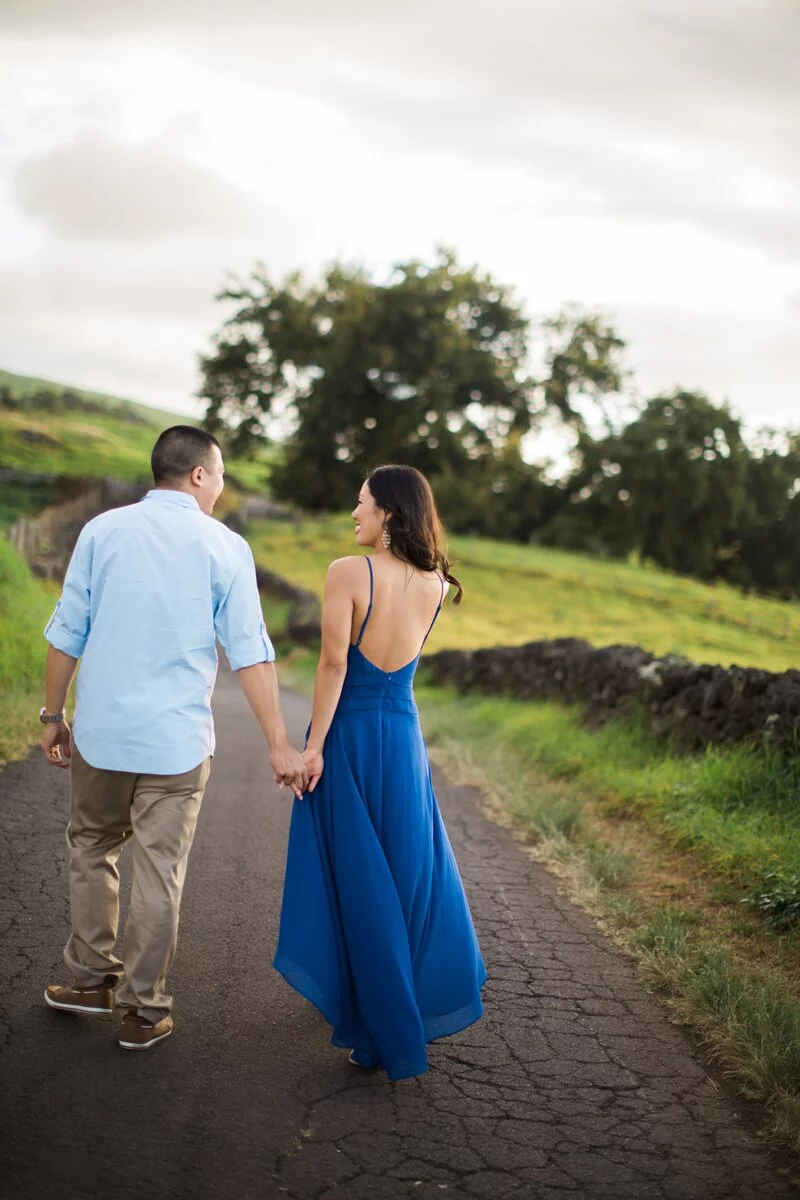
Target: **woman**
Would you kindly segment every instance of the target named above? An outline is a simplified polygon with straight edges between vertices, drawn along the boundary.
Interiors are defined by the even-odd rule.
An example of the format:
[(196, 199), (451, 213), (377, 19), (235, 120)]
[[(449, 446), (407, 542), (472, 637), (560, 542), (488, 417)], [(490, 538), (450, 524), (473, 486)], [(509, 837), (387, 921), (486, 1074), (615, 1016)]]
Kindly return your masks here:
[(480, 994), (486, 975), (456, 863), (438, 809), (413, 693), (413, 680), (420, 654), (451, 583), (461, 601), (462, 587), (450, 573), (434, 498), (426, 478), (410, 466), (381, 466), (362, 485), (354, 515), (357, 544), (371, 549), (370, 557), (352, 556), (332, 562), (326, 580), (322, 620), (322, 644), (306, 751), (310, 782), (304, 801), (294, 802), (276, 967), (295, 988), (318, 1007), (333, 1027), (332, 1044), (351, 1049), (351, 1062), (364, 1067), (382, 1067), (393, 1080), (427, 1071), (426, 1042), (460, 1031), (483, 1015)]

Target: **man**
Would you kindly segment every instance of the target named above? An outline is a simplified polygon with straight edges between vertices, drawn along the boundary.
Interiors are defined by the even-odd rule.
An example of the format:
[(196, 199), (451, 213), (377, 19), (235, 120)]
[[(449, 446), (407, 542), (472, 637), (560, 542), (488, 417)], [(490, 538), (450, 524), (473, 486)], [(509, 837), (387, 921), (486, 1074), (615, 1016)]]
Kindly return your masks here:
[[(224, 462), (216, 439), (200, 429), (175, 425), (157, 438), (151, 461), (155, 486), (140, 503), (107, 512), (89, 522), (79, 536), (56, 609), (45, 631), (48, 647), (42, 750), (51, 764), (71, 768), (71, 804), (67, 834), (72, 931), (63, 955), (74, 980), (70, 986), (49, 985), (44, 996), (50, 1006), (71, 1012), (110, 1015), (115, 1004), (126, 1009), (119, 1042), (124, 1049), (148, 1049), (171, 1034), (173, 1027), (165, 979), (175, 953), (180, 903), (189, 853), (215, 744), (210, 703), (217, 671), (216, 638), (221, 643), (265, 735), (275, 780), (301, 794), (309, 780), (301, 755), (290, 745), (280, 710), (274, 652), (263, 621), (251, 551), (243, 539), (210, 516), (223, 487)], [(133, 885), (120, 962), (114, 953), (119, 913), (118, 857), (126, 840), (133, 838)], [(72, 734), (63, 709), (78, 662), (82, 659)]]

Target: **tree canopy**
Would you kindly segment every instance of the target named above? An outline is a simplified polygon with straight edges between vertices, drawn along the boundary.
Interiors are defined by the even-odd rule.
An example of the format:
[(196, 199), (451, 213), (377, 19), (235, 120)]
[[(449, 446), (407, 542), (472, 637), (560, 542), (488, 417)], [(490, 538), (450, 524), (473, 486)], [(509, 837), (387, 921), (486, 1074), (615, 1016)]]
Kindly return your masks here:
[[(350, 508), (366, 472), (383, 462), (402, 460), (430, 476), (450, 528), (521, 541), (534, 540), (609, 556), (636, 555), (678, 572), (791, 594), (800, 591), (800, 561), (791, 551), (800, 533), (800, 434), (763, 434), (750, 445), (729, 408), (687, 388), (641, 402), (628, 385), (623, 340), (606, 316), (572, 306), (533, 325), (508, 289), (477, 268), (460, 265), (452, 251), (440, 250), (431, 263), (407, 260), (377, 278), (358, 266), (335, 263), (318, 283), (293, 274), (277, 282), (259, 265), (247, 280), (232, 282), (218, 297), (233, 308), (201, 362), (207, 424), (239, 455), (272, 436), (281, 442), (269, 483), (276, 496), (309, 511)], [(562, 427), (566, 447), (559, 473), (525, 460), (523, 439), (546, 423)]]
[(385, 282), (375, 282), (361, 268), (333, 266), (319, 286), (307, 284), (297, 275), (275, 285), (261, 268), (246, 283), (227, 288), (222, 297), (239, 305), (215, 339), (214, 352), (202, 361), (208, 427), (233, 426), (232, 441), (238, 450), (264, 435), (265, 418), (288, 418), (290, 429), (272, 484), (281, 496), (310, 508), (335, 508), (350, 503), (367, 467), (398, 458), (429, 474), (445, 468), (458, 470), (504, 442), (511, 432), (529, 429), (532, 382), (525, 371), (527, 322), (504, 289), (474, 270), (460, 268), (451, 253), (442, 252), (430, 267), (416, 260), (397, 265)]

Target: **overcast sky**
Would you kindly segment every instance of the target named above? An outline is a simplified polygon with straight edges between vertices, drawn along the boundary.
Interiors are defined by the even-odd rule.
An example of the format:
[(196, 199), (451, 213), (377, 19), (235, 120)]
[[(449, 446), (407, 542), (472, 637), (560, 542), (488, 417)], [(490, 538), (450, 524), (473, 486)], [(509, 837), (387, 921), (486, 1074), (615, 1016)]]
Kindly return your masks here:
[(512, 286), (532, 317), (544, 316), (570, 300), (608, 312), (629, 344), (628, 360), (645, 395), (680, 384), (728, 401), (751, 424), (800, 425), (800, 3), (796, 0), (294, 0), (0, 0), (0, 366), (191, 412), (196, 384), (195, 359), (224, 315), (212, 298), (228, 270), (245, 273), (259, 256), (276, 275), (297, 266), (313, 274), (335, 257), (354, 258), (379, 268), (400, 257), (429, 255), (441, 241)]

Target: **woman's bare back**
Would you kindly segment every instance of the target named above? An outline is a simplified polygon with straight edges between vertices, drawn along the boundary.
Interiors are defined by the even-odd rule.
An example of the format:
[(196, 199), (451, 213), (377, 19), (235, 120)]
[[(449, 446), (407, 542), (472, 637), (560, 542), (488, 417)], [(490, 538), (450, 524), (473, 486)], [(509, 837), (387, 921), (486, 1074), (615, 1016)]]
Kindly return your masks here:
[[(372, 606), (360, 646), (361, 653), (375, 666), (385, 672), (397, 671), (409, 664), (417, 657), (448, 588), (437, 571), (425, 572), (389, 555), (378, 554), (371, 557), (373, 572)], [(369, 563), (363, 562), (363, 581), (356, 585), (350, 644), (356, 644), (369, 609), (370, 595)]]

